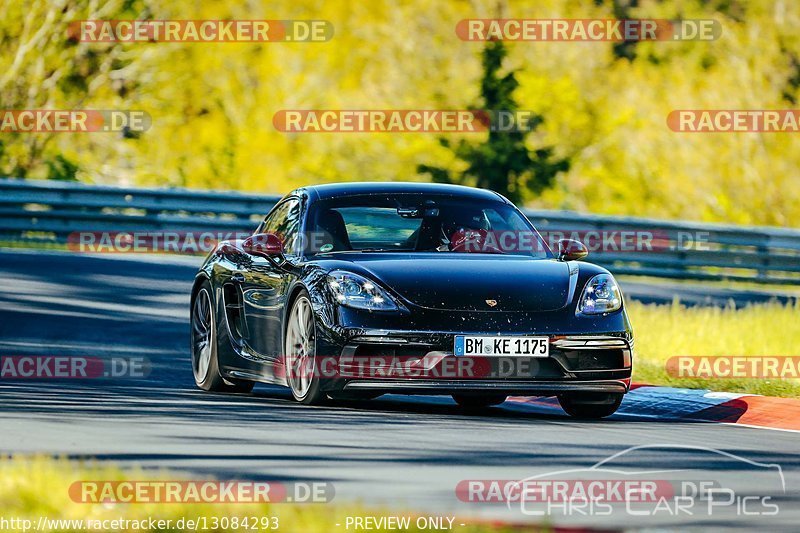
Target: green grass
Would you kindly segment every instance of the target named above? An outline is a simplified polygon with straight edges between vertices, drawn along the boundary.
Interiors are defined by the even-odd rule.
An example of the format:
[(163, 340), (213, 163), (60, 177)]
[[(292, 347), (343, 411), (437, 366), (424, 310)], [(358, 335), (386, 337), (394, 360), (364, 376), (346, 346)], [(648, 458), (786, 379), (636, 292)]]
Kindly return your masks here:
[[(99, 504), (76, 503), (69, 497), (69, 488), (75, 481), (178, 480), (186, 477), (166, 471), (146, 471), (138, 468), (123, 470), (108, 463), (80, 462), (41, 456), (33, 457), (19, 456), (0, 458), (0, 518), (19, 518), (32, 520), (34, 527), (42, 515), (48, 519), (85, 520), (114, 520), (118, 519), (139, 520), (150, 518), (172, 521), (173, 526), (166, 529), (123, 527), (113, 529), (120, 532), (165, 531), (184, 531), (175, 527), (178, 520), (205, 517), (210, 522), (213, 517), (278, 517), (280, 532), (325, 533), (338, 530), (347, 531), (344, 527), (346, 516), (412, 516), (412, 525), (417, 515), (411, 511), (372, 509), (362, 505), (344, 502), (297, 504), (268, 503), (260, 504), (191, 504), (169, 503)], [(470, 523), (456, 517), (456, 523), (466, 523), (464, 527), (453, 525), (459, 532), (470, 533), (515, 531), (519, 529), (488, 523)], [(73, 525), (36, 531), (85, 532)], [(271, 531), (266, 529), (238, 529), (228, 526), (206, 531)], [(420, 531), (414, 526), (406, 531)], [(536, 529), (524, 528), (529, 532)], [(455, 486), (453, 496), (455, 502)]]
[(715, 379), (675, 378), (666, 374), (665, 363), (670, 357), (679, 355), (698, 356), (787, 356), (800, 355), (800, 303), (785, 305), (775, 303), (752, 305), (742, 308), (687, 307), (676, 303), (669, 305), (646, 305), (630, 301), (628, 311), (634, 328), (635, 340), (634, 381), (651, 384), (693, 388), (707, 388), (720, 391), (742, 392), (775, 396), (800, 397), (800, 379), (769, 380), (763, 379)]
[(14, 240), (4, 240), (0, 239), (0, 248), (17, 249), (46, 250), (69, 251), (67, 244), (54, 241), (38, 241), (34, 242)]

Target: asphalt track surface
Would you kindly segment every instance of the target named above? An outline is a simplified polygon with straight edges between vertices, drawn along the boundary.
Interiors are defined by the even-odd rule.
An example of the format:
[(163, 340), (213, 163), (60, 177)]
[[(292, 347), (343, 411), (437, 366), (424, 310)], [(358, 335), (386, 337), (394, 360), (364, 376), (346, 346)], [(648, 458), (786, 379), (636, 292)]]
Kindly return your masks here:
[[(598, 422), (577, 421), (513, 401), (478, 415), (461, 412), (449, 398), (386, 396), (374, 401), (318, 407), (296, 405), (284, 390), (259, 384), (252, 395), (207, 394), (194, 388), (188, 353), (188, 297), (198, 258), (85, 255), (6, 250), (0, 252), (0, 355), (144, 356), (153, 364), (148, 379), (35, 381), (0, 381), (0, 452), (54, 453), (152, 468), (168, 468), (203, 478), (333, 482), (336, 504), (357, 501), (391, 510), (457, 516), (456, 524), (472, 518), (502, 518), (509, 521), (591, 526), (605, 529), (683, 527), (797, 530), (800, 514), (800, 441), (799, 433), (624, 415)], [(515, 480), (570, 469), (582, 469), (625, 449), (641, 445), (659, 445), (657, 451), (633, 454), (625, 468), (650, 471), (658, 463), (683, 469), (687, 480), (714, 480), (722, 486), (736, 487), (736, 494), (773, 498), (780, 511), (772, 516), (748, 515), (732, 506), (676, 516), (667, 511), (641, 516), (616, 508), (610, 516), (556, 513), (547, 518), (523, 514), (518, 505), (464, 503), (455, 496), (458, 481), (473, 479)], [(628, 296), (671, 300), (677, 286), (627, 285)], [(752, 463), (779, 465), (786, 487), (776, 487), (774, 469), (766, 472)], [(738, 457), (724, 460), (703, 448), (718, 449)], [(748, 510), (768, 512), (771, 508), (750, 506)], [(331, 531), (346, 529), (332, 524)]]

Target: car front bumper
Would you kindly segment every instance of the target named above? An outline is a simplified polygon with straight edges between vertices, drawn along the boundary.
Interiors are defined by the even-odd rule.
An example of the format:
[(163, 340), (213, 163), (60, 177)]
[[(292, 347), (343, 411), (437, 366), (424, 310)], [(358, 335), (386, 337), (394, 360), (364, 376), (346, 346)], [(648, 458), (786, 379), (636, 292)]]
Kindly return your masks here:
[(600, 334), (572, 335), (548, 334), (551, 354), (547, 357), (472, 357), (456, 356), (453, 352), (455, 332), (422, 332), (387, 330), (354, 330), (337, 356), (337, 378), (326, 380), (325, 389), (332, 391), (379, 393), (429, 394), (480, 393), (535, 396), (560, 394), (569, 392), (626, 393), (630, 387), (633, 352), (633, 339), (629, 331)]
[(537, 381), (481, 380), (464, 381), (460, 380), (382, 380), (359, 379), (348, 381), (341, 390), (388, 393), (430, 395), (443, 395), (463, 393), (481, 393), (526, 396), (551, 396), (571, 392), (583, 392), (624, 394), (629, 390), (630, 378), (617, 380), (599, 380), (583, 381), (573, 380), (553, 381), (541, 380)]

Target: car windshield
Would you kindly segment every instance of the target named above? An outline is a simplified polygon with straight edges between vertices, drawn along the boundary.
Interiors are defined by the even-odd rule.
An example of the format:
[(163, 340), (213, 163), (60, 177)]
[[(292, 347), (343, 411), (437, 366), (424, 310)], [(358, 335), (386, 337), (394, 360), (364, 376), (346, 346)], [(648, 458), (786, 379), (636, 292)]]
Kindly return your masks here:
[(509, 254), (538, 258), (552, 257), (550, 250), (526, 218), (515, 208), (501, 201), (478, 200), (464, 197), (409, 194), (388, 194), (384, 195), (362, 195), (323, 200), (314, 203), (307, 219), (308, 248), (312, 254), (350, 251), (371, 252), (375, 251), (422, 252), (439, 253), (443, 252)]

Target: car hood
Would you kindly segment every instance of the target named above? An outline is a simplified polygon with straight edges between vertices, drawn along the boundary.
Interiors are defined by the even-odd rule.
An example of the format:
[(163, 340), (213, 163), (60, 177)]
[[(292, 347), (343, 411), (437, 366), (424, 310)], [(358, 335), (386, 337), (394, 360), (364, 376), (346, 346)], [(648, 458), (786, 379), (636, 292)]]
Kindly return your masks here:
[(550, 311), (563, 308), (570, 302), (570, 269), (567, 263), (546, 259), (537, 260), (518, 256), (463, 254), (434, 255), (430, 254), (409, 254), (401, 256), (397, 254), (361, 253), (338, 257), (340, 265), (345, 260), (353, 266), (347, 269), (366, 274), (414, 305), (437, 310), (500, 312), (517, 311)]

